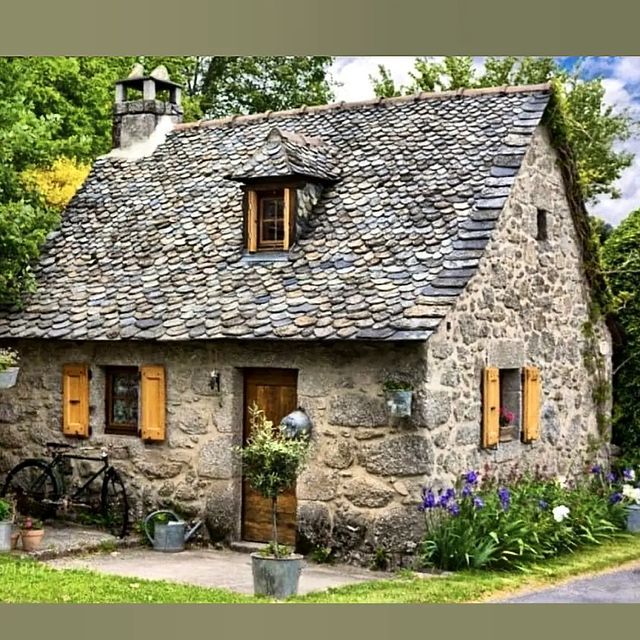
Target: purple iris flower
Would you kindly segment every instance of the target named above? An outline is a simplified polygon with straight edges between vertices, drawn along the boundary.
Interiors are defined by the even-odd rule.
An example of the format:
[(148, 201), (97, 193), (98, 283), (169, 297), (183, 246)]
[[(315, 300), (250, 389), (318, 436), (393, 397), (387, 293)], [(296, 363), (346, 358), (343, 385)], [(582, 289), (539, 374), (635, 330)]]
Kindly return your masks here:
[(619, 492), (615, 492), (610, 496), (609, 500), (611, 504), (615, 504), (621, 502), (623, 498), (622, 494)]
[(441, 507), (446, 507), (449, 501), (449, 499), (446, 493), (440, 495), (438, 501), (438, 505)]
[(616, 476), (613, 472), (609, 472), (606, 477), (608, 482), (611, 483), (615, 482), (616, 478)]
[(463, 487), (463, 488), (461, 492), (462, 497), (466, 497), (470, 495), (472, 493), (472, 489), (471, 485), (467, 484)]
[(507, 510), (509, 506), (510, 502), (510, 494), (509, 490), (505, 487), (500, 487), (498, 490), (498, 494), (503, 510)]
[(425, 494), (424, 492), (423, 496), (422, 509), (433, 509), (436, 505), (436, 500), (432, 490), (430, 489)]
[(548, 503), (544, 500), (540, 499), (542, 500), (539, 500), (538, 504), (540, 508), (540, 509), (544, 510), (548, 508)]
[(473, 500), (473, 504), (476, 509), (482, 509), (485, 505), (483, 500), (478, 496), (475, 496)]
[(448, 499), (451, 499), (455, 497), (455, 489), (453, 488), (448, 488), (445, 495), (446, 495)]
[(633, 469), (627, 469), (629, 468), (625, 469), (624, 469), (622, 473), (625, 480), (634, 480), (635, 478), (635, 473)]
[(448, 510), (451, 515), (455, 516), (459, 515), (460, 511), (459, 505), (455, 502), (453, 502), (448, 506)]
[(472, 470), (472, 471), (467, 472), (464, 477), (467, 484), (473, 485), (477, 483), (478, 478), (478, 474), (477, 472)]
[(602, 471), (602, 466), (600, 465), (594, 465), (591, 469), (591, 473), (594, 474), (600, 474)]

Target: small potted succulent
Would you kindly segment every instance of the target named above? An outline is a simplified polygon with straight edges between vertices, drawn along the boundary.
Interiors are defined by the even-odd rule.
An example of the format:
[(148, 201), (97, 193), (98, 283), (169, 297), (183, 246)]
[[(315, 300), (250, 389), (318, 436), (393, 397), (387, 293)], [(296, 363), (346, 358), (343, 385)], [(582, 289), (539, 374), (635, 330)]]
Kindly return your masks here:
[(44, 533), (43, 523), (39, 520), (27, 516), (20, 522), (20, 536), (22, 543), (23, 550), (28, 552), (37, 550), (41, 543)]
[(266, 419), (265, 412), (254, 403), (249, 409), (251, 431), (249, 439), (243, 448), (235, 448), (242, 462), (243, 473), (252, 488), (271, 501), (272, 539), (267, 547), (262, 551), (251, 554), (255, 595), (266, 595), (278, 598), (285, 598), (296, 594), (302, 566), (303, 556), (278, 543), (277, 518), (277, 501), (280, 494), (293, 486), (305, 463), (308, 453), (309, 437), (308, 433), (299, 433), (291, 437), (286, 435), (290, 431), (285, 424), (275, 429), (272, 422)]
[(6, 389), (14, 386), (16, 382), (19, 369), (17, 365), (19, 360), (18, 354), (14, 349), (2, 348), (0, 351), (0, 389)]
[(411, 416), (412, 396), (413, 392), (412, 387), (409, 383), (403, 380), (393, 379), (387, 379), (384, 383), (383, 387), (387, 406), (391, 417), (407, 417)]
[(13, 537), (13, 526), (15, 515), (15, 510), (12, 502), (5, 498), (0, 498), (0, 552), (7, 552), (14, 548), (15, 548)]

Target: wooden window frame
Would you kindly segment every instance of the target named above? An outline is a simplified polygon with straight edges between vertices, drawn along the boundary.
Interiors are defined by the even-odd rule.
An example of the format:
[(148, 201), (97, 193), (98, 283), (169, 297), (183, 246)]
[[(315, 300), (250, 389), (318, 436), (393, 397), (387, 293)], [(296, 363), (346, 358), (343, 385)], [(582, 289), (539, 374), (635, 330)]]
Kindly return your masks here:
[[(138, 367), (134, 366), (109, 366), (105, 368), (105, 433), (108, 434), (138, 436), (140, 431), (140, 371)], [(112, 403), (113, 397), (113, 377), (118, 372), (124, 371), (134, 373), (138, 380), (138, 420), (134, 423), (114, 423), (112, 413), (113, 407)]]
[[(295, 233), (295, 187), (276, 183), (266, 183), (258, 185), (252, 185), (245, 189), (246, 196), (245, 217), (245, 248), (250, 253), (287, 252), (293, 244)], [(269, 197), (265, 192), (282, 192), (284, 222), (283, 227), (283, 241), (261, 241), (260, 236), (262, 226), (261, 221), (262, 211), (261, 202)]]

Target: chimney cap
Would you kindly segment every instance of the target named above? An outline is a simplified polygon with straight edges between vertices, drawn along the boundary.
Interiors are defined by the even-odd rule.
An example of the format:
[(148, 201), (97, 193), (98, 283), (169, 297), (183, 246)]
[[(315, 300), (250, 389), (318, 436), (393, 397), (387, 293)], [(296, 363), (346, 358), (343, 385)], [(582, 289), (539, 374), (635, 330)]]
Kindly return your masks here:
[(140, 77), (127, 78), (115, 81), (115, 84), (141, 91), (143, 90), (144, 81), (153, 80), (159, 90), (175, 88), (182, 88), (181, 85), (170, 80), (159, 79), (149, 74), (148, 76)]

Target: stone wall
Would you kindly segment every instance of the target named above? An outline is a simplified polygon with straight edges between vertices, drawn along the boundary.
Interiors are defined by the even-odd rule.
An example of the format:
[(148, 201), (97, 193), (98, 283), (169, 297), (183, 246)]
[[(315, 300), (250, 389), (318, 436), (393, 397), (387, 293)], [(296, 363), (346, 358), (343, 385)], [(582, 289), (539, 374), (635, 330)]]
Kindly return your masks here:
[[(537, 132), (478, 272), (428, 343), (338, 343), (317, 344), (262, 342), (159, 343), (65, 343), (26, 341), (15, 344), (22, 353), (22, 369), (17, 387), (0, 393), (0, 474), (26, 455), (41, 455), (43, 442), (60, 435), (61, 367), (64, 362), (91, 362), (91, 442), (123, 444), (115, 464), (124, 471), (138, 517), (155, 506), (173, 505), (186, 514), (206, 513), (209, 533), (215, 539), (232, 540), (240, 537), (241, 483), (231, 447), (242, 440), (243, 367), (277, 367), (298, 369), (298, 404), (308, 411), (314, 423), (313, 448), (310, 465), (298, 482), (298, 530), (302, 550), (330, 546), (346, 559), (366, 563), (382, 548), (398, 563), (414, 550), (424, 526), (417, 508), (423, 484), (442, 487), (470, 468), (505, 475), (517, 464), (521, 469), (544, 465), (548, 474), (578, 473), (596, 453), (588, 450), (590, 436), (597, 440), (596, 412), (592, 398), (593, 381), (585, 369), (582, 327), (588, 315), (589, 293), (582, 270), (579, 249), (555, 158), (543, 129)], [(145, 445), (137, 437), (104, 435), (104, 366), (164, 363), (167, 371), (168, 409), (167, 442)], [(528, 445), (515, 439), (492, 450), (480, 449), (482, 369), (488, 365), (517, 370), (527, 363), (540, 367), (542, 380), (541, 439)], [(408, 419), (389, 419), (381, 384), (388, 376), (406, 375), (414, 384), (413, 415)], [(548, 240), (536, 240), (537, 209), (548, 211)], [(210, 370), (221, 371), (221, 394), (209, 390)], [(600, 325), (601, 350), (610, 350), (609, 333)]]
[[(65, 362), (89, 362), (91, 367), (90, 402), (91, 445), (113, 444), (112, 459), (125, 478), (137, 518), (159, 506), (173, 506), (186, 515), (206, 514), (210, 537), (228, 541), (240, 538), (241, 496), (240, 470), (231, 448), (241, 443), (243, 410), (243, 369), (247, 367), (278, 367), (298, 369), (298, 404), (308, 412), (314, 423), (312, 460), (297, 486), (301, 544), (307, 548), (353, 537), (350, 521), (342, 526), (338, 513), (348, 504), (362, 512), (364, 520), (383, 508), (400, 507), (410, 499), (399, 477), (406, 474), (422, 474), (430, 469), (429, 450), (424, 439), (406, 432), (407, 427), (391, 426), (382, 392), (382, 382), (391, 375), (405, 375), (417, 386), (424, 373), (423, 344), (366, 344), (360, 343), (321, 345), (248, 342), (165, 343), (57, 342), (26, 340), (12, 343), (21, 353), (21, 370), (16, 387), (0, 392), (0, 476), (25, 456), (43, 456), (45, 441), (65, 439), (61, 432), (61, 369)], [(167, 380), (167, 431), (164, 443), (144, 443), (135, 436), (104, 434), (104, 367), (109, 366), (139, 366), (145, 364), (165, 364)], [(220, 371), (221, 393), (209, 389), (210, 371)], [(355, 535), (360, 541), (365, 529)]]

